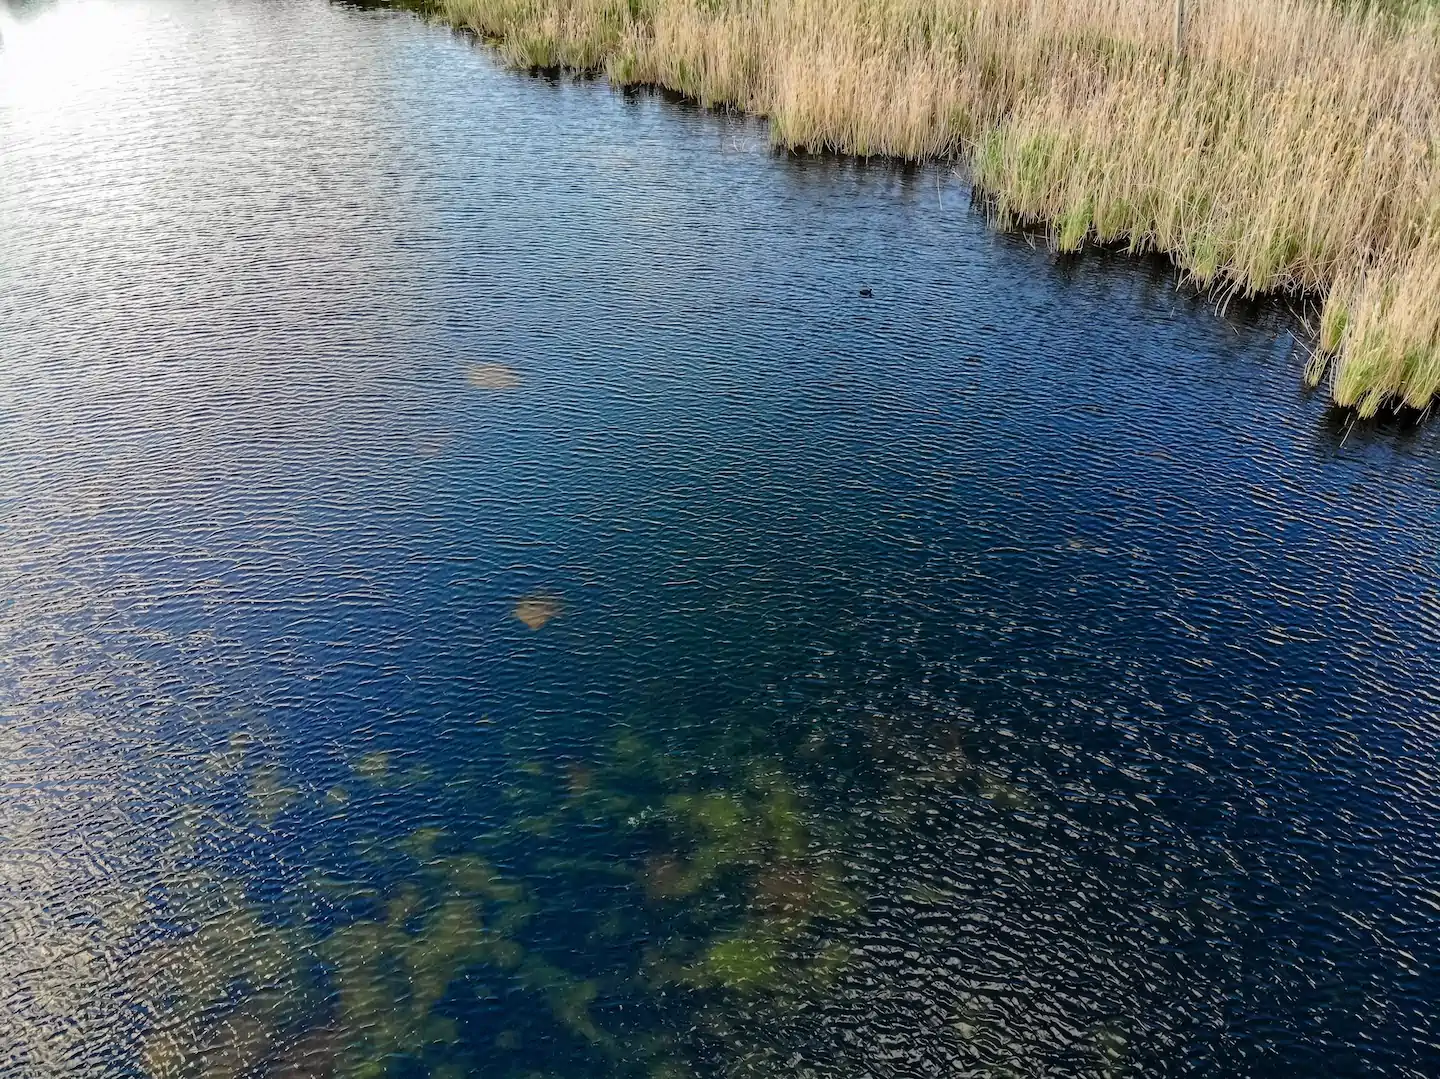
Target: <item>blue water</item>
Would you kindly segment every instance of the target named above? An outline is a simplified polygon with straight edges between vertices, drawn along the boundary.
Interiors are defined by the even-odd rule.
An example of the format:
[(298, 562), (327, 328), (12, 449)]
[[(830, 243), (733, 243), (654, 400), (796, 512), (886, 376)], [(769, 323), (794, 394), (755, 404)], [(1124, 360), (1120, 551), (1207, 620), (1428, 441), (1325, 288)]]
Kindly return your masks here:
[(405, 14), (300, 0), (63, 0), (0, 6), (0, 1072), (17, 1076), (1432, 1076), (1440, 1073), (1440, 436), (1433, 425), (1357, 424), (1301, 389), (1304, 329), (1284, 302), (1215, 304), (1180, 287), (1166, 264), (1097, 253), (1057, 258), (1031, 237), (995, 233), (952, 171), (772, 153), (762, 125), (647, 94), (505, 70), (483, 47)]

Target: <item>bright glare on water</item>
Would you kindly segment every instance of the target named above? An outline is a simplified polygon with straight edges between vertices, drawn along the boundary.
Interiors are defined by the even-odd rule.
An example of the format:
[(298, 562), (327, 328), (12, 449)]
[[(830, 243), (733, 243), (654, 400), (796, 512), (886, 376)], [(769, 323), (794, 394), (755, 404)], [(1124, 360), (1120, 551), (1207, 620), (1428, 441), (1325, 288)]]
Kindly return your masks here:
[(485, 48), (404, 13), (306, 0), (2, 0), (0, 21), (0, 1075), (29, 1077), (645, 1077), (1433, 1077), (1440, 1073), (1440, 440), (1435, 426), (1355, 425), (1300, 390), (1304, 334), (1285, 303), (1212, 302), (1188, 294), (1163, 264), (1097, 253), (1058, 259), (1027, 237), (995, 234), (952, 171), (773, 154), (761, 124), (591, 82), (505, 71)]

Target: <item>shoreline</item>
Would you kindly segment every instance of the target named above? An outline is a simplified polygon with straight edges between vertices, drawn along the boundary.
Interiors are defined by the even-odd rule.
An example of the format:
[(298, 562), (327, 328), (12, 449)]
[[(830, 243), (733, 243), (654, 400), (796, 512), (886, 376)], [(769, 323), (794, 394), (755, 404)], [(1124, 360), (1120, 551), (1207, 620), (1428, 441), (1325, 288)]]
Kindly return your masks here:
[(913, 161), (948, 160), (963, 166), (1001, 224), (1043, 228), (1059, 252), (1090, 245), (1166, 256), (1197, 288), (1221, 295), (1299, 295), (1320, 309), (1306, 382), (1326, 385), (1333, 403), (1368, 418), (1383, 410), (1428, 409), (1440, 394), (1440, 14), (1350, 14), (1317, 0), (1218, 0), (1189, 5), (1181, 58), (1174, 51), (1174, 0), (832, 0), (497, 0), (398, 0), (397, 5), (475, 34), (516, 67), (605, 75), (615, 88), (649, 86), (765, 119), (778, 148)]

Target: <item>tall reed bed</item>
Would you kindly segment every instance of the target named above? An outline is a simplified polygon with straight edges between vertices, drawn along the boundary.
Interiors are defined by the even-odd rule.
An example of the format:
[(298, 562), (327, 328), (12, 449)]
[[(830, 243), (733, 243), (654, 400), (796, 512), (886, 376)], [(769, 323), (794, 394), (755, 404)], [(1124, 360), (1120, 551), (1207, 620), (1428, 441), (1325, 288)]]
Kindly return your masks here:
[(1426, 408), (1440, 391), (1440, 18), (1417, 6), (1400, 15), (1374, 7), (1344, 8), (1318, 0), (1188, 0), (1182, 52), (1174, 48), (1174, 0), (433, 0), (441, 16), (496, 42), (513, 64), (603, 71), (617, 84), (653, 84), (768, 117), (775, 142), (789, 147), (902, 157), (962, 159), (1006, 220), (1048, 224), (1058, 248), (1071, 250), (1093, 240), (1166, 253), (1199, 285), (1246, 294), (1294, 290), (1325, 296), (1310, 377), (1329, 380), (1334, 401), (1368, 415), (1390, 403)]

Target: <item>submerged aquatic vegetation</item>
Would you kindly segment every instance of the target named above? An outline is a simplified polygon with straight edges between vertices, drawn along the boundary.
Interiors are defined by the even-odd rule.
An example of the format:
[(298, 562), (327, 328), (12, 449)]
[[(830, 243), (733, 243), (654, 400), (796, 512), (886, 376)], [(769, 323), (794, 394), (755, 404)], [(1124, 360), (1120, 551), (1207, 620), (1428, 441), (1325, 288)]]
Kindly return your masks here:
[[(815, 817), (805, 790), (758, 730), (721, 729), (685, 746), (651, 744), (623, 727), (594, 760), (538, 760), (518, 752), (506, 784), (471, 776), (460, 753), (454, 772), (408, 769), (403, 787), (386, 753), (357, 758), (347, 808), (372, 800), (425, 808), (448, 825), (414, 824), (389, 836), (355, 833), (329, 854), (311, 852), (331, 873), (313, 870), (291, 895), (210, 865), (175, 873), (163, 922), (170, 927), (140, 958), (140, 970), (153, 995), (150, 1030), (137, 1054), (143, 1070), (155, 1079), (197, 1076), (346, 1076), (534, 1074), (563, 1056), (572, 1074), (647, 1076), (692, 1074), (680, 1031), (734, 1032), (757, 1002), (784, 1012), (826, 990), (844, 970), (850, 954), (831, 929), (855, 917), (862, 904), (838, 857), (844, 835)], [(249, 798), (238, 803), (263, 841), (272, 842), (277, 819), (302, 810), (306, 800), (334, 809), (335, 799), (317, 788), (304, 798)], [(273, 758), (249, 752), (232, 769), (241, 789), (296, 790)], [(193, 862), (204, 835), (245, 830), (207, 810), (177, 833), (176, 865)], [(466, 829), (467, 803), (476, 790), (493, 790), (503, 808), (479, 834)], [(484, 1027), (497, 1002), (522, 1000), (507, 1006), (503, 1028)], [(663, 1021), (679, 1008), (685, 1023)]]
[[(1035, 807), (1027, 793), (971, 757), (955, 714), (938, 744), (925, 725), (866, 711), (852, 725), (832, 723), (828, 710), (696, 704), (694, 688), (657, 685), (622, 719), (560, 746), (549, 720), (497, 729), (472, 723), (448, 724), (428, 748), (340, 750), (328, 776), (291, 771), (274, 739), (255, 720), (196, 763), (195, 802), (176, 824), (159, 864), (153, 911), (128, 974), (142, 990), (143, 1034), (134, 1048), (135, 1070), (156, 1079), (526, 1076), (549, 1074), (645, 1079), (703, 1074), (776, 1074), (779, 1046), (805, 1043), (816, 1021), (872, 974), (857, 963), (869, 901), (889, 888), (873, 856), (877, 838), (956, 798), (985, 799), (993, 812), (1024, 814)], [(915, 882), (915, 901), (942, 906), (956, 897)], [(977, 1030), (989, 1020), (979, 1013), (964, 1022)]]
[(1328, 371), (1334, 400), (1368, 414), (1391, 402), (1426, 407), (1440, 389), (1440, 302), (1433, 280), (1440, 257), (1440, 18), (1432, 4), (1332, 4), (1322, 0), (1215, 0), (1189, 5), (1180, 55), (1174, 49), (1174, 0), (451, 0), (431, 0), (429, 10), (494, 42), (515, 65), (603, 71), (616, 83), (666, 86), (709, 105), (731, 106), (768, 117), (775, 142), (793, 148), (966, 161), (1003, 220), (1049, 223), (1056, 247), (1070, 251), (1092, 241), (1166, 253), (1199, 285), (1246, 294), (1285, 290), (1327, 295), (1319, 346), (1335, 360), (1310, 366), (1316, 380)]
[[(594, 914), (610, 933), (627, 925), (651, 944), (639, 974), (652, 986), (743, 994), (788, 994), (837, 974), (842, 953), (817, 927), (854, 917), (861, 904), (835, 856), (842, 843), (833, 826), (817, 821), (789, 773), (776, 760), (721, 746), (682, 754), (621, 731), (605, 761), (556, 769), (521, 769), (511, 796), (518, 809), (544, 808), (571, 827), (556, 828), (557, 834), (585, 836), (584, 849), (567, 852), (558, 843), (545, 866), (611, 877), (623, 886), (607, 889), (620, 905)], [(637, 891), (644, 901), (638, 912), (632, 900)]]

